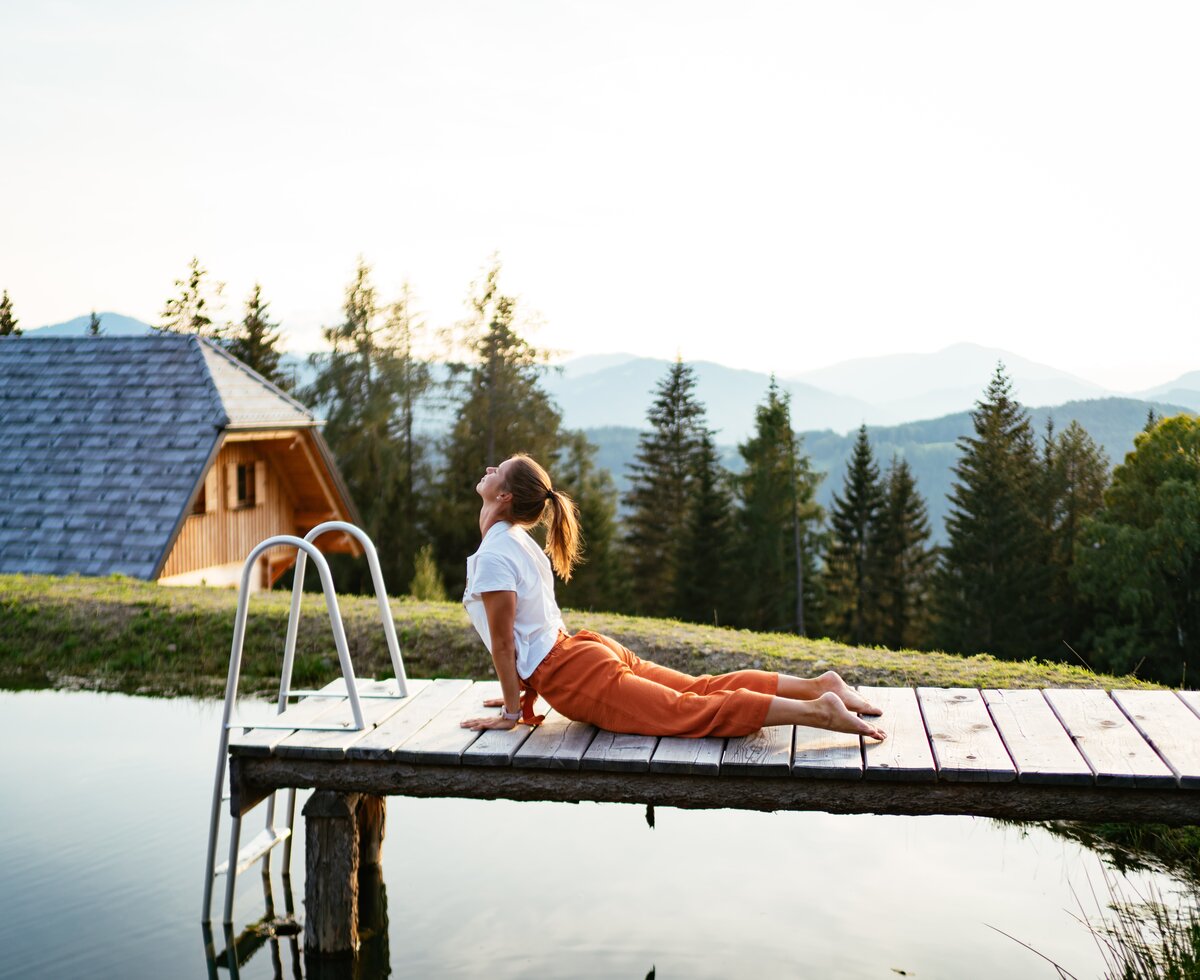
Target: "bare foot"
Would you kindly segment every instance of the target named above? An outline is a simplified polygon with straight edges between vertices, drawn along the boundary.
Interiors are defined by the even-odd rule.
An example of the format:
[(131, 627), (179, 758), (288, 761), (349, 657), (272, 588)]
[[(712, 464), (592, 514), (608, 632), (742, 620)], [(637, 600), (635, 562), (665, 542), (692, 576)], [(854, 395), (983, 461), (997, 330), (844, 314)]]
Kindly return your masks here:
[(860, 696), (834, 671), (828, 671), (816, 678), (823, 690), (835, 694), (842, 702), (849, 711), (868, 715), (877, 716), (882, 714), (882, 710), (874, 706)]
[(821, 706), (828, 714), (822, 726), (833, 731), (857, 734), (883, 741), (887, 734), (881, 729), (860, 717), (849, 709), (837, 693), (830, 691), (821, 695), (814, 703)]

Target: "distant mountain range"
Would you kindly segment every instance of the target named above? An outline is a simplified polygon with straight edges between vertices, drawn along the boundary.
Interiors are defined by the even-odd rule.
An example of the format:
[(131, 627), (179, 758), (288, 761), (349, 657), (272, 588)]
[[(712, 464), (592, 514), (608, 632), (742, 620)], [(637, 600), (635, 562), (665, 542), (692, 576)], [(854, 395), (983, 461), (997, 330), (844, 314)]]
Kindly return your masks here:
[[(877, 463), (883, 472), (894, 455), (907, 459), (926, 502), (935, 543), (945, 542), (944, 520), (949, 508), (948, 496), (954, 481), (953, 468), (959, 457), (958, 439), (972, 432), (970, 413), (963, 411), (935, 419), (892, 426), (871, 426), (868, 431)], [(1150, 408), (1162, 415), (1178, 414), (1189, 409), (1182, 405), (1128, 398), (1105, 398), (1069, 402), (1063, 405), (1030, 409), (1031, 419), (1038, 433), (1044, 433), (1049, 418), (1058, 432), (1076, 420), (1105, 451), (1112, 466), (1120, 463), (1133, 448), (1134, 436), (1144, 428)], [(825, 430), (803, 432), (804, 446), (816, 470), (826, 475), (818, 487), (817, 499), (825, 508), (831, 507), (833, 495), (841, 492), (856, 433), (840, 434)], [(629, 487), (628, 468), (635, 456), (641, 430), (630, 427), (603, 427), (584, 430), (597, 449), (597, 463), (610, 471), (622, 497)], [(739, 473), (745, 467), (735, 444), (719, 445), (720, 461), (730, 472)]]
[[(968, 411), (982, 394), (997, 364), (1003, 362), (1019, 399), (1026, 405), (1051, 405), (1107, 397), (1138, 398), (1200, 410), (1200, 371), (1193, 371), (1158, 386), (1130, 394), (1109, 390), (1062, 370), (1001, 349), (960, 342), (933, 353), (910, 353), (858, 358), (776, 381), (791, 396), (793, 421), (798, 429), (849, 432), (864, 423), (871, 426), (894, 425)], [(543, 385), (562, 410), (565, 423), (571, 428), (644, 427), (656, 386), (670, 368), (670, 361), (622, 353), (577, 356), (547, 371)], [(711, 361), (691, 362), (697, 375), (697, 397), (706, 405), (709, 424), (722, 442), (744, 441), (753, 427), (754, 410), (764, 397), (770, 378), (767, 373), (731, 368)], [(145, 333), (151, 325), (119, 313), (100, 313), (103, 334), (116, 336)], [(26, 331), (29, 336), (83, 335), (90, 319), (86, 314), (69, 321)], [(312, 380), (314, 370), (303, 352), (286, 353), (280, 364), (303, 385)]]
[[(998, 349), (960, 343), (931, 354), (902, 354), (854, 359), (777, 382), (791, 397), (793, 423), (802, 433), (816, 469), (826, 474), (817, 497), (827, 507), (840, 487), (858, 425), (866, 423), (881, 468), (896, 454), (908, 460), (926, 499), (936, 539), (941, 540), (960, 437), (971, 431), (969, 411), (981, 396), (999, 361), (1003, 363), (1019, 398), (1030, 410), (1040, 432), (1051, 417), (1058, 430), (1077, 420), (1106, 451), (1114, 465), (1124, 459), (1151, 408), (1163, 415), (1200, 410), (1200, 371), (1192, 371), (1164, 384), (1129, 395), (1117, 394), (1062, 370)], [(672, 362), (622, 353), (579, 356), (546, 371), (544, 387), (561, 408), (566, 426), (583, 429), (598, 448), (598, 464), (610, 470), (622, 494), (656, 388)], [(743, 465), (736, 446), (752, 432), (756, 406), (763, 401), (771, 376), (703, 361), (692, 362), (697, 378), (696, 395), (706, 406), (709, 425), (716, 430), (724, 466), (737, 473)], [(109, 312), (100, 314), (102, 332), (109, 336), (142, 334), (153, 328), (135, 319)], [(26, 332), (30, 336), (68, 336), (86, 334), (89, 315)], [(303, 386), (316, 374), (305, 353), (286, 353), (280, 363)], [(450, 419), (431, 407), (420, 428), (431, 433), (444, 429)]]

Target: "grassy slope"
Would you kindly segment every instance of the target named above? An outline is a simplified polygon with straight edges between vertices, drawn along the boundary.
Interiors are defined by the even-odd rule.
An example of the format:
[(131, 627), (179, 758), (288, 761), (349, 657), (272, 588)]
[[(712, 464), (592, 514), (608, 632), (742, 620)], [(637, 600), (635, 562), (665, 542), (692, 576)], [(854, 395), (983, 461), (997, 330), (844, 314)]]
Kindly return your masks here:
[[(236, 597), (233, 591), (198, 588), (168, 588), (120, 577), (100, 579), (0, 575), (0, 687), (79, 687), (161, 694), (220, 694), (228, 667)], [(568, 628), (588, 628), (613, 636), (642, 656), (693, 674), (752, 667), (806, 675), (833, 667), (854, 683), (947, 686), (1147, 686), (1138, 681), (1092, 674), (1081, 667), (848, 646), (830, 641), (721, 629), (671, 621), (566, 611)], [(414, 677), (491, 677), (491, 662), (459, 604), (391, 600), (408, 674)], [(287, 593), (271, 592), (252, 597), (240, 690), (266, 692), (277, 687), (289, 598)], [(374, 598), (347, 596), (339, 599), (355, 669), (360, 676), (391, 676), (386, 647)], [(324, 683), (337, 675), (336, 657), (321, 595), (305, 596), (294, 678), (297, 687)]]

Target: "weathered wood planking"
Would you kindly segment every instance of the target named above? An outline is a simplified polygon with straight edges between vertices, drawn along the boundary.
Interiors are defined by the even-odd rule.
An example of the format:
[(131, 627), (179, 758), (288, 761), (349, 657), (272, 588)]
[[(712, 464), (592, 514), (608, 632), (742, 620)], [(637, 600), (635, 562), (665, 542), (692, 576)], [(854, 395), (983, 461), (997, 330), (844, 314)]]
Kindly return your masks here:
[(1197, 716), (1200, 716), (1200, 691), (1177, 691), (1176, 694)]
[(1092, 785), (1094, 781), (1093, 771), (1039, 690), (1003, 690), (989, 689), (982, 692), (997, 728), (1016, 766), (1019, 781), (1026, 784)]
[[(229, 750), (231, 754), (266, 756), (271, 754), (276, 746), (291, 735), (298, 728), (313, 724), (330, 725), (339, 724), (348, 730), (353, 723), (347, 697), (307, 697), (287, 708), (284, 712), (261, 719), (262, 724), (287, 727), (257, 728), (240, 733), (230, 730)], [(339, 678), (321, 688), (318, 693), (322, 695), (345, 694), (346, 686), (343, 678)], [(379, 690), (379, 685), (389, 682), (377, 682), (372, 679), (358, 679), (355, 684), (360, 693)], [(392, 691), (396, 689), (392, 680)]]
[(660, 738), (650, 762), (650, 772), (686, 773), (700, 775), (717, 775), (720, 771), (721, 760), (725, 745), (725, 739), (716, 737), (690, 738), (668, 736)]
[(647, 772), (658, 741), (658, 737), (615, 733), (599, 729), (584, 753), (581, 762), (581, 769), (623, 772)]
[(865, 779), (916, 781), (936, 781), (937, 777), (934, 759), (918, 704), (915, 689), (909, 688), (860, 687), (858, 693), (881, 709), (882, 715), (871, 720), (885, 731), (888, 737), (883, 743), (863, 738), (865, 762)]
[(1145, 739), (1154, 747), (1175, 775), (1177, 783), (1181, 788), (1200, 788), (1200, 720), (1174, 692), (1146, 690), (1114, 690), (1111, 695)]
[(470, 680), (452, 679), (439, 679), (432, 682), (408, 710), (395, 715), (359, 740), (347, 750), (347, 757), (353, 759), (389, 760), (396, 758), (392, 752), (426, 725), (449, 704), (472, 686)]
[(1174, 775), (1137, 731), (1106, 692), (1098, 690), (1068, 689), (1049, 689), (1044, 692), (1047, 700), (1095, 772), (1097, 786), (1126, 786), (1140, 788), (1150, 788), (1175, 785)]
[(861, 779), (863, 771), (862, 740), (860, 736), (846, 733), (837, 733), (805, 726), (795, 726), (792, 764), (791, 769), (793, 775), (811, 778)]
[(599, 730), (589, 724), (570, 720), (552, 710), (547, 714), (543, 724), (535, 729), (516, 753), (512, 763), (514, 767), (528, 768), (576, 770), (580, 768), (582, 757)]
[(488, 694), (481, 695), (476, 688), (487, 691), (487, 683), (470, 685), (465, 689), (422, 727), (392, 751), (391, 757), (397, 761), (431, 764), (458, 765), (465, 750), (479, 738), (480, 732), (462, 727), (461, 722), (471, 718), (487, 716), (495, 710), (482, 708), (482, 701)]
[(345, 757), (347, 750), (391, 717), (415, 704), (421, 692), (427, 689), (431, 682), (426, 680), (414, 680), (408, 683), (408, 697), (396, 700), (376, 698), (361, 701), (364, 720), (367, 727), (362, 730), (336, 731), (295, 731), (275, 747), (275, 754), (283, 757), (340, 759)]
[[(484, 766), (507, 766), (512, 764), (515, 754), (528, 739), (533, 731), (531, 725), (517, 724), (514, 728), (506, 730), (484, 730), (479, 738), (469, 746), (462, 756), (462, 764)], [(502, 697), (499, 682), (486, 682), (474, 686), (473, 690), (483, 698)], [(539, 699), (535, 707), (535, 713), (545, 714), (549, 709), (548, 705)], [(481, 707), (480, 716), (497, 713), (498, 709), (486, 709)]]
[(793, 737), (793, 725), (767, 726), (748, 736), (728, 738), (721, 764), (721, 775), (787, 776), (790, 772)]
[(968, 782), (1008, 782), (1016, 779), (1016, 770), (978, 690), (971, 688), (940, 688), (920, 687), (917, 695), (941, 780)]

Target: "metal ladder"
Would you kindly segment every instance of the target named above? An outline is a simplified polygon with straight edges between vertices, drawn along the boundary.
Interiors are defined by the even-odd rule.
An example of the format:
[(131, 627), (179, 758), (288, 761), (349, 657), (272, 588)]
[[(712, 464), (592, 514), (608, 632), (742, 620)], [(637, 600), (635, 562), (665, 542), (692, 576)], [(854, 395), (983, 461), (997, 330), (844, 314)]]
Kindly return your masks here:
[[(278, 844), (284, 843), (283, 874), (289, 875), (295, 811), (295, 789), (287, 789), (286, 825), (275, 826), (275, 792), (268, 795), (265, 829), (240, 849), (241, 816), (231, 816), (228, 860), (219, 866), (215, 864), (221, 805), (230, 798), (223, 793), (226, 779), (230, 730), (237, 728), (328, 731), (365, 730), (360, 698), (407, 698), (407, 685), (399, 645), (375, 547), (363, 530), (340, 520), (316, 525), (304, 537), (277, 535), (260, 542), (246, 558), (241, 578), (215, 773), (207, 855), (202, 922), (209, 923), (214, 880), (218, 875), (227, 874), (223, 924), (232, 925), (234, 895), (237, 876), (261, 859), (264, 874), (268, 872), (270, 851)], [(342, 692), (290, 691), (307, 559), (311, 557), (318, 571), (353, 719), (354, 725), (277, 725), (239, 721), (231, 718), (239, 682), (250, 590), (250, 578), (257, 558), (267, 549), (281, 546), (296, 547), (297, 553), (276, 714), (285, 712), (289, 697), (311, 696), (342, 697)], [(339, 531), (353, 536), (362, 546), (369, 567), (397, 686), (396, 694), (359, 694), (328, 563), (313, 541), (329, 531)]]

